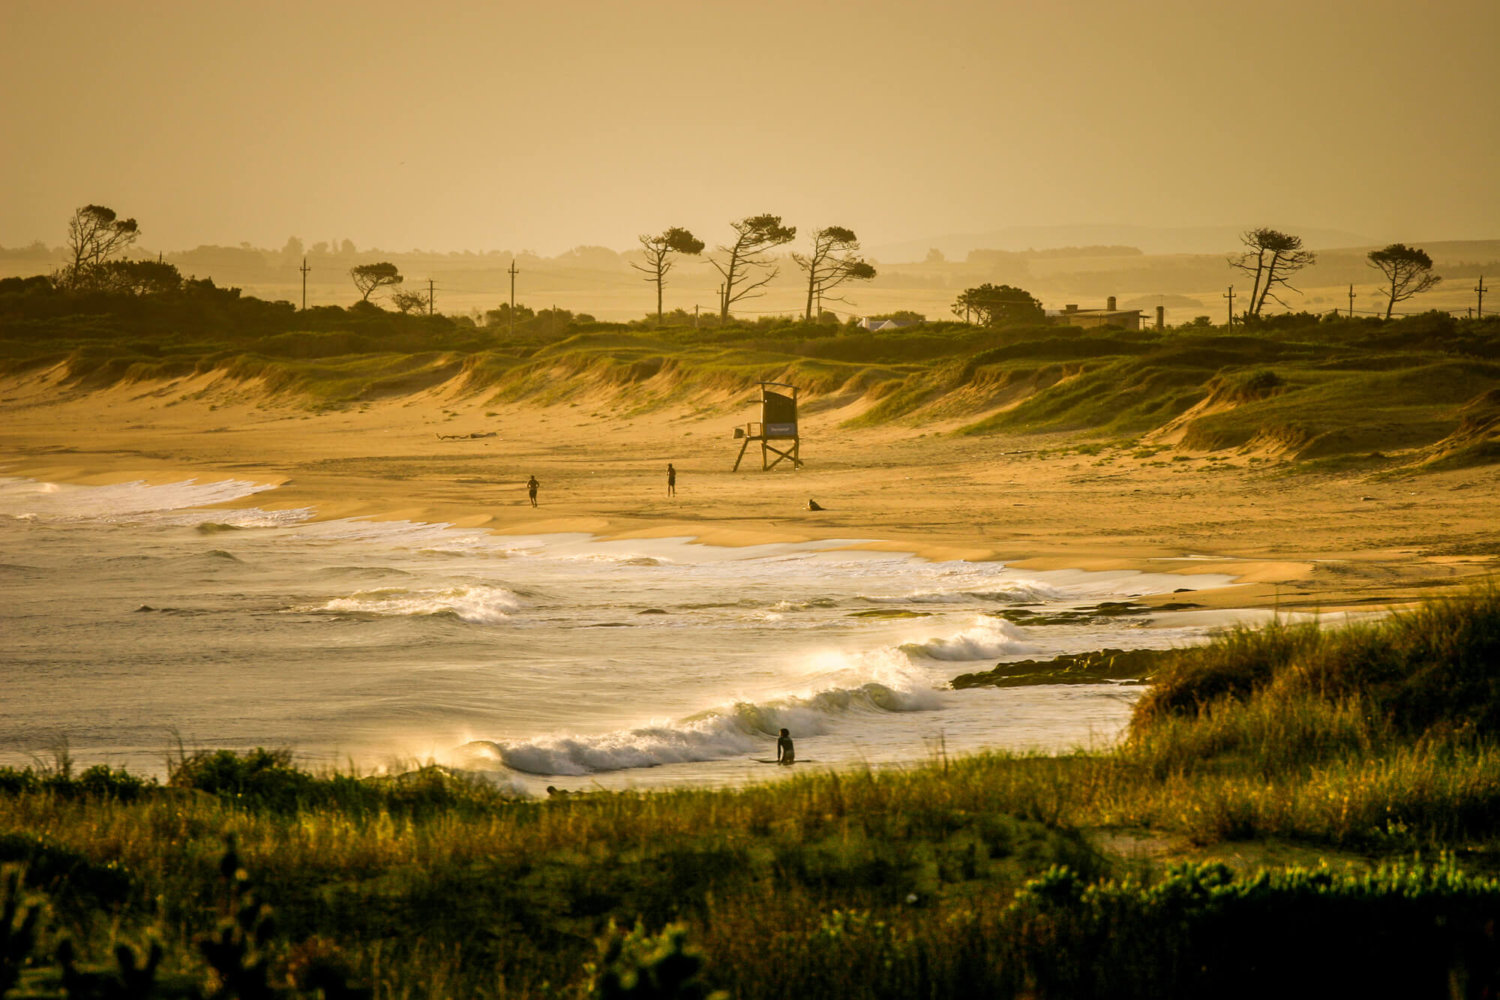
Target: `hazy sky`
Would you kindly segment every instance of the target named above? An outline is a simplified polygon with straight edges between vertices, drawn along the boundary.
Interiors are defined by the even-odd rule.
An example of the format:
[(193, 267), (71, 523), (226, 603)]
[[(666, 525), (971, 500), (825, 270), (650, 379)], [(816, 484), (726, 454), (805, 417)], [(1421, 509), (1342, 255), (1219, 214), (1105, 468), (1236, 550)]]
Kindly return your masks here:
[(854, 228), (867, 244), (1021, 225), (1084, 223), (1331, 227), (1397, 241), (1500, 237), (1500, 4), (1493, 0), (1254, 0), (971, 0), (756, 0), (493, 0), (489, 2), (0, 0), (0, 246), (61, 242), (73, 208), (99, 202), (140, 220), (143, 246), (171, 250), (207, 243), (281, 246), (290, 235), (392, 249), (531, 249), (548, 255), (581, 244), (633, 246), (635, 235), (683, 224), (712, 245), (726, 239), (728, 220), (769, 211), (806, 230), (834, 223)]

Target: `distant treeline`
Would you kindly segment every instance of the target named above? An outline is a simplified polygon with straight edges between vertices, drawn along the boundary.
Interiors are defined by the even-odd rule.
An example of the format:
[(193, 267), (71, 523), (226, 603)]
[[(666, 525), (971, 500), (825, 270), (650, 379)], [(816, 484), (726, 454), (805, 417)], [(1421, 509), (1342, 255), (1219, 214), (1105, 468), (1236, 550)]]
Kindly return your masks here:
[[(160, 259), (177, 267), (184, 275), (211, 276), (217, 283), (244, 286), (272, 285), (289, 289), (301, 282), (298, 270), (306, 256), (312, 282), (322, 287), (332, 284), (348, 287), (351, 302), (356, 297), (345, 276), (352, 266), (389, 260), (413, 280), (432, 276), (450, 288), (469, 289), (506, 287), (501, 275), (513, 262), (524, 276), (522, 283), (575, 275), (624, 291), (642, 287), (630, 265), (641, 260), (641, 252), (584, 245), (549, 258), (525, 251), (389, 251), (356, 248), (351, 241), (321, 241), (307, 246), (293, 238), (282, 249), (212, 246), (161, 253)], [(884, 289), (957, 289), (984, 282), (1024, 285), (1051, 301), (1064, 298), (1085, 301), (1108, 294), (1146, 290), (1170, 296), (1199, 295), (1235, 281), (1225, 259), (1235, 248), (1226, 245), (1224, 254), (1148, 255), (1131, 246), (1085, 246), (1022, 251), (975, 249), (959, 260), (936, 254), (925, 261), (886, 264), (869, 287)], [(1424, 245), (1449, 283), (1500, 275), (1500, 241), (1448, 241)], [(1302, 277), (1307, 288), (1352, 284), (1364, 288), (1379, 279), (1367, 266), (1365, 249), (1324, 250)], [(36, 242), (21, 248), (0, 248), (0, 265), (9, 272), (48, 271), (64, 263), (65, 251)], [(700, 274), (685, 268), (675, 276), (685, 284), (711, 288), (717, 277), (705, 267)], [(1314, 297), (1306, 304), (1327, 309), (1347, 306), (1340, 297)], [(1157, 304), (1156, 297), (1132, 301), (1130, 307)], [(642, 314), (648, 296), (642, 293)]]

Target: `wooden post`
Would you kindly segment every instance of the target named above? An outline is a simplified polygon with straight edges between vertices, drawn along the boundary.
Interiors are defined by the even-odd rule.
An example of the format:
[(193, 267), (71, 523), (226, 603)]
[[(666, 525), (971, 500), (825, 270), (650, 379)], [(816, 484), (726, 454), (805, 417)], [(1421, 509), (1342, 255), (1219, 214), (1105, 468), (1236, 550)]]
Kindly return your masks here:
[(515, 260), (513, 256), (508, 272), (510, 276), (510, 326), (509, 333), (512, 338), (514, 334), (515, 314), (516, 309), (515, 302), (515, 277), (518, 271), (515, 265)]

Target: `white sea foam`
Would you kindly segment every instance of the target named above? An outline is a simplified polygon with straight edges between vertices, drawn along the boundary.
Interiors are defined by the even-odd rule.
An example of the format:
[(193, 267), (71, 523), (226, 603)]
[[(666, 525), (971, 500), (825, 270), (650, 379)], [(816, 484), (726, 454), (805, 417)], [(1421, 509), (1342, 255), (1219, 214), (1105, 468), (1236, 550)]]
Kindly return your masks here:
[(488, 532), (478, 529), (455, 528), (445, 523), (431, 523), (402, 520), (380, 521), (350, 518), (309, 523), (299, 527), (296, 534), (299, 539), (326, 544), (371, 543), (386, 547), (439, 555), (461, 555), (482, 554), (503, 557), (506, 552), (495, 544)]
[(1029, 580), (992, 580), (975, 583), (976, 590), (919, 590), (908, 593), (888, 595), (862, 595), (862, 600), (879, 604), (952, 604), (975, 603), (1036, 604), (1063, 599), (1069, 596), (1057, 588)]
[(232, 510), (196, 511), (164, 514), (153, 519), (156, 523), (193, 526), (206, 533), (224, 529), (275, 528), (292, 526), (309, 520), (316, 515), (313, 508), (296, 508), (277, 511), (269, 511), (258, 508)]
[(381, 616), (422, 616), (449, 615), (474, 624), (500, 624), (507, 620), (512, 612), (521, 607), (523, 602), (515, 592), (503, 587), (483, 585), (471, 585), (438, 590), (387, 589), (359, 592), (349, 597), (334, 599), (313, 610), (346, 614)]
[(637, 553), (601, 551), (574, 553), (566, 557), (570, 560), (593, 563), (614, 564), (623, 566), (652, 567), (662, 565), (664, 561), (660, 558)]
[[(170, 512), (219, 504), (274, 489), (273, 485), (233, 479), (206, 482), (190, 479), (171, 484), (153, 485), (138, 481), (100, 486), (79, 486), (24, 479), (0, 479), (0, 513), (19, 518), (32, 518), (51, 521), (137, 521)], [(220, 520), (236, 516), (234, 511), (215, 512)]]

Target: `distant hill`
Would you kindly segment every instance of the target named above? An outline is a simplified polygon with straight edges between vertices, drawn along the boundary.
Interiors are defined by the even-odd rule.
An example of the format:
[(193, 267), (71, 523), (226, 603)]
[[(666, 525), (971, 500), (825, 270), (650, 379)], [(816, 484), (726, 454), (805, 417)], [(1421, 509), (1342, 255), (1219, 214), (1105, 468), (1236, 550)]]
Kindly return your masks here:
[[(963, 259), (972, 249), (988, 249), (1018, 251), (1072, 246), (1123, 245), (1136, 247), (1147, 254), (1196, 254), (1229, 253), (1239, 246), (1239, 236), (1248, 226), (1157, 227), (1124, 225), (1086, 224), (1059, 226), (1014, 226), (985, 232), (952, 234), (887, 244), (866, 248), (873, 259), (886, 263), (924, 260), (930, 249), (935, 248), (951, 259)], [(1368, 246), (1378, 242), (1367, 236), (1340, 230), (1314, 229), (1292, 225), (1281, 228), (1300, 235), (1310, 249)]]

